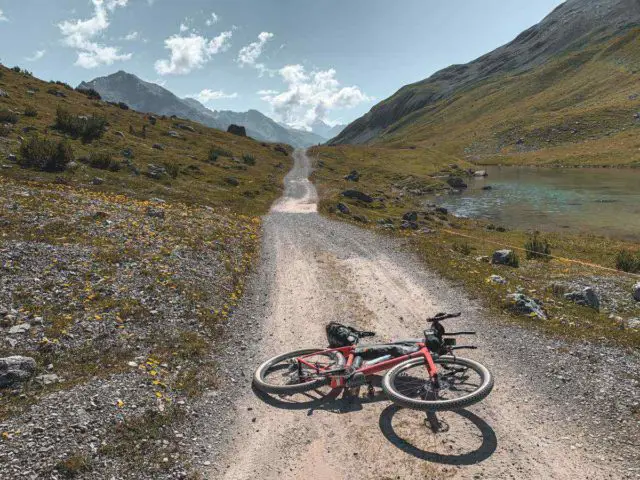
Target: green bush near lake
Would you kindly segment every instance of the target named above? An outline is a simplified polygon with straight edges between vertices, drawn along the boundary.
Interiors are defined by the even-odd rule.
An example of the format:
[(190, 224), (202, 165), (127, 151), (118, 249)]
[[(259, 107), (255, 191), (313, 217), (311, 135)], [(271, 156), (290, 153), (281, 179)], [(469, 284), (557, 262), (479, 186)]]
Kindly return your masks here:
[(551, 248), (549, 243), (546, 239), (542, 239), (539, 232), (534, 232), (532, 236), (525, 242), (524, 247), (526, 251), (526, 259), (549, 259), (551, 254)]
[(640, 253), (634, 253), (628, 250), (622, 249), (617, 252), (615, 261), (617, 269), (625, 272), (634, 273), (640, 273)]

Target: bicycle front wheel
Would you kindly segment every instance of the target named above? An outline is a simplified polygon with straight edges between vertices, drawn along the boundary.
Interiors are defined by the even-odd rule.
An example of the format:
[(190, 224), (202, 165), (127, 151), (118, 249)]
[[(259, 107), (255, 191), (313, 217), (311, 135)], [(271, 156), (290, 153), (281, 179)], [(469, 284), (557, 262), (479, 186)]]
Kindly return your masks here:
[(435, 386), (426, 368), (426, 360), (422, 357), (406, 361), (394, 367), (384, 376), (382, 384), (383, 390), (394, 403), (407, 408), (430, 411), (456, 410), (465, 408), (482, 400), (490, 393), (493, 387), (493, 378), (488, 369), (479, 363), (468, 359), (450, 356), (434, 357), (434, 362), (438, 368), (438, 384)]
[(264, 392), (274, 394), (289, 395), (313, 390), (326, 385), (330, 382), (330, 377), (318, 373), (315, 369), (303, 364), (299, 366), (297, 358), (305, 356), (305, 361), (320, 368), (325, 370), (339, 368), (345, 365), (344, 356), (339, 352), (328, 352), (322, 349), (306, 349), (283, 354), (268, 360), (258, 367), (254, 375), (253, 382), (256, 388)]

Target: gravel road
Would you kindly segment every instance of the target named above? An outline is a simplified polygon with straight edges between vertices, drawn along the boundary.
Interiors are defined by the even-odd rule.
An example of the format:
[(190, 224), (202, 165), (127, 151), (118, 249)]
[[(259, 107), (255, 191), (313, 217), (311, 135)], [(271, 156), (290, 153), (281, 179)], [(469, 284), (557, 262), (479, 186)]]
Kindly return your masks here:
[[(310, 161), (303, 151), (295, 151), (295, 166), (285, 180), (285, 196), (275, 204), (265, 223), (262, 263), (253, 279), (244, 302), (232, 321), (235, 326), (250, 325), (251, 338), (244, 342), (239, 374), (217, 394), (233, 390), (234, 402), (223, 418), (230, 424), (203, 425), (202, 442), (210, 441), (209, 479), (406, 479), (410, 478), (565, 479), (640, 478), (640, 361), (639, 354), (586, 343), (567, 343), (488, 317), (479, 305), (465, 297), (463, 292), (424, 268), (402, 241), (324, 218), (316, 213), (317, 192), (308, 180)], [(423, 414), (394, 407), (377, 388), (375, 397), (345, 398), (340, 394), (280, 398), (255, 394), (250, 385), (251, 372), (263, 359), (294, 349), (325, 346), (324, 325), (334, 319), (378, 332), (378, 341), (417, 336), (425, 327), (424, 318), (437, 312), (463, 310), (463, 317), (448, 324), (453, 329), (478, 330), (478, 337), (472, 341), (481, 349), (464, 355), (484, 363), (495, 375), (496, 385), (490, 397), (469, 409), (440, 415), (450, 430), (436, 435), (425, 427)]]

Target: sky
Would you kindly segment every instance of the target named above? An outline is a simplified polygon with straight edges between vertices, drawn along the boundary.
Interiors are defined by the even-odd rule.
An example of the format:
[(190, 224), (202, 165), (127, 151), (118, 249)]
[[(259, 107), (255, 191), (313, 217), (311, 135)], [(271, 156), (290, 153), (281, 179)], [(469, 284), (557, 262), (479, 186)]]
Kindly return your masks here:
[(181, 97), (193, 96), (212, 109), (242, 111), (256, 109), (291, 126), (308, 129), (316, 119), (332, 124), (350, 122), (407, 84), (419, 81), (452, 64), (466, 63), (512, 40), (522, 31), (541, 20), (563, 1), (557, 0), (125, 0), (0, 0), (0, 62), (8, 66), (20, 65), (44, 80), (62, 80), (75, 86), (82, 81), (124, 70), (165, 87)]

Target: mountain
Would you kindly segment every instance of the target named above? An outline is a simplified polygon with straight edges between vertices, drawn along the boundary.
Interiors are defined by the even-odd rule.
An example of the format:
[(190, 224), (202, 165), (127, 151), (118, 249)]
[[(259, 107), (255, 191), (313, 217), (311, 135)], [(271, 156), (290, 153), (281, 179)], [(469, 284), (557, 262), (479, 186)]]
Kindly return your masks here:
[(330, 139), (335, 137), (339, 135), (346, 126), (346, 125), (339, 124), (332, 127), (323, 121), (318, 118), (311, 126), (311, 131), (317, 135), (326, 139)]
[(132, 74), (121, 71), (105, 77), (100, 77), (88, 82), (83, 82), (77, 87), (86, 89), (92, 88), (99, 92), (103, 99), (114, 102), (123, 102), (138, 111), (154, 113), (160, 115), (175, 115), (181, 118), (189, 119), (217, 129), (226, 130), (230, 124), (237, 124), (245, 127), (249, 136), (257, 140), (269, 142), (286, 143), (295, 147), (305, 147), (326, 142), (329, 137), (321, 137), (312, 133), (284, 127), (255, 109), (242, 113), (230, 111), (215, 111), (211, 110), (193, 98), (180, 98), (168, 90), (156, 84), (144, 81)]
[(193, 120), (213, 128), (226, 129), (226, 127), (217, 121), (213, 117), (185, 102), (168, 90), (156, 84), (144, 81), (132, 74), (123, 71), (119, 71), (111, 75), (97, 78), (89, 82), (83, 82), (77, 87), (87, 89), (92, 88), (100, 93), (104, 100), (114, 102), (124, 102), (133, 109), (138, 111), (154, 113), (158, 115), (175, 115), (181, 118)]
[(632, 114), (638, 111), (638, 73), (640, 69), (640, 51), (637, 47), (640, 36), (640, 2), (636, 0), (567, 0), (538, 24), (523, 32), (511, 42), (465, 65), (453, 65), (424, 80), (404, 87), (345, 128), (330, 144), (360, 144), (373, 143), (391, 146), (414, 145), (437, 145), (448, 153), (471, 156), (506, 154), (515, 151), (523, 153), (616, 135), (637, 123)]

